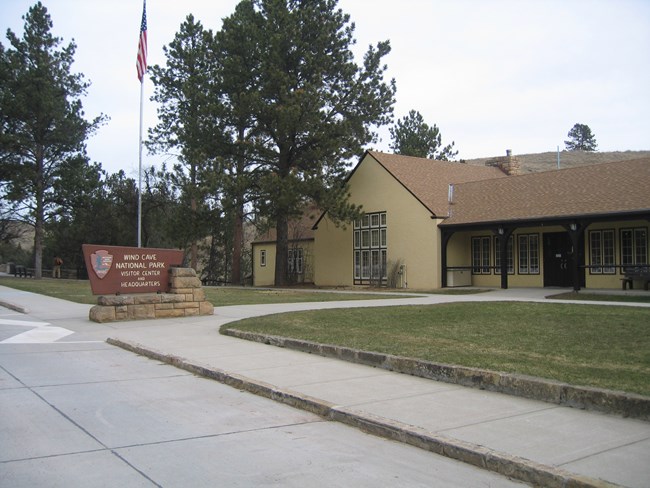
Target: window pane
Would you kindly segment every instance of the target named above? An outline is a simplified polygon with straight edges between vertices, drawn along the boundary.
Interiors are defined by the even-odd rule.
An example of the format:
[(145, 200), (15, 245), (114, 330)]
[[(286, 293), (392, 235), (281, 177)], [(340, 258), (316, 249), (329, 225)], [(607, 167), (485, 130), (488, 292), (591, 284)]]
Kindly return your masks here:
[(507, 246), (508, 273), (514, 274), (514, 259), (513, 252), (514, 240), (513, 236), (510, 236)]
[(371, 231), (371, 247), (375, 248), (379, 247), (380, 243), (379, 236), (379, 230), (375, 229)]
[(369, 227), (369, 217), (368, 215), (364, 215), (362, 218), (362, 227), (366, 228)]
[(360, 276), (364, 279), (368, 279), (370, 276), (370, 260), (369, 251), (362, 251), (362, 276)]
[(472, 273), (479, 274), (481, 270), (480, 266), (481, 264), (481, 259), (480, 238), (472, 238)]
[(386, 213), (381, 213), (380, 216), (380, 225), (382, 226), (386, 226), (387, 224), (387, 217)]
[(600, 267), (602, 263), (602, 236), (601, 231), (591, 231), (590, 234), (590, 250), (591, 264), (590, 272), (593, 274), (602, 274), (602, 268)]
[(482, 250), (481, 254), (482, 268), (482, 274), (490, 274), (491, 270), (490, 269), (490, 241), (489, 237), (483, 237), (482, 240)]
[(634, 233), (635, 247), (635, 265), (648, 264), (647, 257), (647, 235), (645, 229), (635, 229)]
[(373, 250), (372, 252), (371, 250), (372, 267), (371, 272), (372, 273), (371, 278), (375, 279), (380, 277), (382, 273), (381, 269), (380, 268), (380, 260), (379, 251), (377, 251)]
[(621, 230), (621, 264), (625, 266), (634, 265), (633, 254), (633, 234), (632, 230), (628, 229)]
[(539, 263), (539, 256), (538, 235), (529, 235), (529, 272), (532, 274), (536, 274), (540, 272)]
[(523, 235), (519, 237), (519, 274), (528, 274), (528, 236)]
[(369, 217), (371, 217), (371, 227), (378, 227), (379, 225), (379, 214), (373, 214)]
[(386, 229), (381, 229), (380, 234), (381, 232), (381, 247), (387, 247), (387, 233)]
[(354, 234), (354, 247), (355, 249), (359, 249), (361, 247), (360, 236), (360, 231), (355, 231)]
[(370, 242), (369, 241), (369, 231), (365, 230), (361, 232), (362, 242), (362, 247), (365, 248), (369, 247)]
[(606, 266), (603, 268), (603, 272), (609, 274), (614, 274), (616, 270), (615, 265), (615, 247), (614, 230), (607, 230), (603, 232), (603, 236), (602, 240), (603, 248), (603, 264)]
[(357, 280), (361, 277), (361, 255), (360, 251), (356, 251), (354, 254), (354, 275)]
[(303, 270), (303, 250), (302, 248), (298, 248), (294, 254), (295, 265), (295, 269), (296, 273), (301, 274), (302, 274)]

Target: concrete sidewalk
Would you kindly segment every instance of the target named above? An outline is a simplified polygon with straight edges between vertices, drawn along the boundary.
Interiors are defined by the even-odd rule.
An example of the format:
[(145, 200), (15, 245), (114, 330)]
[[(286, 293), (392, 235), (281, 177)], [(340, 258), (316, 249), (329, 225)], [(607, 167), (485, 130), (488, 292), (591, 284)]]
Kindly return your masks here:
[(128, 349), (169, 362), (190, 371), (212, 377), (233, 386), (260, 394), (387, 437), (406, 442), (540, 486), (607, 486), (611, 483), (631, 487), (650, 487), (650, 423), (448, 384), (219, 335), (220, 325), (242, 318), (296, 310), (495, 300), (543, 301), (549, 290), (527, 289), (500, 290), (476, 295), (430, 295), (418, 297), (360, 301), (224, 307), (216, 307), (214, 316), (180, 320), (170, 319), (96, 325), (88, 320), (88, 306), (0, 287), (0, 303), (22, 307), (30, 317), (75, 332), (60, 341), (104, 340), (108, 338)]

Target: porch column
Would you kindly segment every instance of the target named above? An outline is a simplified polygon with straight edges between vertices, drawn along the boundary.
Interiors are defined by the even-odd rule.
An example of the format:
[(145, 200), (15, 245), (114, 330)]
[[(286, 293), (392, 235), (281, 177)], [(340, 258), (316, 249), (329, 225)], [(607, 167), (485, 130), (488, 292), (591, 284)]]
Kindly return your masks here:
[(508, 242), (515, 229), (514, 227), (507, 227), (501, 226), (494, 233), (499, 236), (500, 271), (501, 279), (501, 289), (508, 289), (508, 269), (507, 254)]
[(580, 244), (584, 242), (584, 233), (585, 229), (589, 224), (583, 221), (577, 221), (564, 226), (569, 235), (573, 249), (573, 253), (571, 261), (573, 287), (574, 291), (578, 291), (581, 289), (580, 282), (580, 277), (579, 258), (581, 250)]
[(450, 239), (454, 233), (453, 231), (445, 229), (441, 229), (441, 287), (446, 289), (447, 285), (447, 268), (448, 270), (447, 261), (447, 246)]

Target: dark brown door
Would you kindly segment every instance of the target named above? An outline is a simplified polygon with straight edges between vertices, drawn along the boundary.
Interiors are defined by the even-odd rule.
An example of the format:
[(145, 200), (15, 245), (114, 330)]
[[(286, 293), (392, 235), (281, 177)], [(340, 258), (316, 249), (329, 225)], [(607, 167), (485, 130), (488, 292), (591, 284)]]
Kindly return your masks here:
[(568, 232), (545, 233), (543, 239), (544, 279), (544, 286), (550, 286), (567, 287), (572, 286), (571, 267), (573, 250)]

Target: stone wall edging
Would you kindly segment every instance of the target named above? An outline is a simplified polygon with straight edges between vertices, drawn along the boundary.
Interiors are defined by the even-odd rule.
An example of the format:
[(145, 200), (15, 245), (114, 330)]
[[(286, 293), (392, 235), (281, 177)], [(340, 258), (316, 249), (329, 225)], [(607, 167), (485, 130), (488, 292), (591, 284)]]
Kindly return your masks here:
[(243, 339), (366, 365), (424, 378), (522, 397), (575, 408), (590, 410), (650, 421), (650, 397), (620, 391), (578, 386), (536, 377), (432, 362), (332, 345), (230, 329), (221, 329), (222, 334)]

